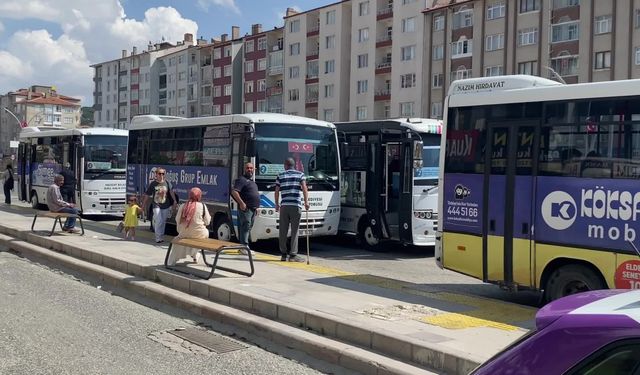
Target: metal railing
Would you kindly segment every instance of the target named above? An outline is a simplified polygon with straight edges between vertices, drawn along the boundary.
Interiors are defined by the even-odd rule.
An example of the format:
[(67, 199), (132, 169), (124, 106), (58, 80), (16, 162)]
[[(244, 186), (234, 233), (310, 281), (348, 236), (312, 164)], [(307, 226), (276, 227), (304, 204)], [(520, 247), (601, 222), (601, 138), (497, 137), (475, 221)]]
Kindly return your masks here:
[(376, 67), (377, 69), (381, 69), (391, 67), (391, 61), (389, 60), (390, 61), (385, 60), (377, 64)]

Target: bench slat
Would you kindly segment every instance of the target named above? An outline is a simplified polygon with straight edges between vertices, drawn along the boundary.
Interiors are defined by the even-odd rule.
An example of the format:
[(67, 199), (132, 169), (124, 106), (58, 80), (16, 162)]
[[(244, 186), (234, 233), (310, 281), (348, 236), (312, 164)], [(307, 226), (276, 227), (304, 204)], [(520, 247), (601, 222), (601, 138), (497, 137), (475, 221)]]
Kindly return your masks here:
[(68, 218), (73, 217), (78, 218), (78, 215), (74, 214), (58, 212), (54, 212), (48, 211), (49, 212), (37, 213), (38, 217), (39, 216), (54, 218), (60, 217), (63, 218)]
[(232, 242), (219, 240), (215, 239), (178, 239), (174, 238), (172, 241), (173, 244), (196, 248), (210, 250), (214, 251), (224, 247), (244, 247), (244, 245)]

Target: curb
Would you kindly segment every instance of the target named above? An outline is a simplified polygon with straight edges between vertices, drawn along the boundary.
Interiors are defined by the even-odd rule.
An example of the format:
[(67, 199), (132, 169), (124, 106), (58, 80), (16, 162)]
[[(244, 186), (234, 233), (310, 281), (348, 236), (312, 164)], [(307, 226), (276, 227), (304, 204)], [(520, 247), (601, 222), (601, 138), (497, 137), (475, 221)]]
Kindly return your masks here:
[[(367, 329), (327, 314), (263, 296), (221, 288), (193, 278), (166, 270), (161, 266), (142, 266), (70, 245), (63, 244), (27, 231), (21, 231), (0, 225), (0, 232), (12, 237), (86, 261), (109, 270), (139, 277), (152, 282), (158, 282), (178, 293), (186, 293), (190, 296), (202, 298), (212, 302), (249, 313), (299, 331), (305, 330), (317, 333), (317, 338), (339, 340), (347, 345), (352, 345), (379, 353), (397, 360), (417, 366), (423, 366), (450, 374), (467, 374), (483, 361), (477, 359), (464, 357), (460, 354), (434, 347), (428, 347), (422, 342), (398, 335), (389, 331)], [(7, 246), (14, 248), (15, 242), (10, 242)], [(191, 311), (190, 305), (183, 308)], [(414, 367), (413, 374), (418, 368)], [(376, 373), (368, 371), (364, 373)]]

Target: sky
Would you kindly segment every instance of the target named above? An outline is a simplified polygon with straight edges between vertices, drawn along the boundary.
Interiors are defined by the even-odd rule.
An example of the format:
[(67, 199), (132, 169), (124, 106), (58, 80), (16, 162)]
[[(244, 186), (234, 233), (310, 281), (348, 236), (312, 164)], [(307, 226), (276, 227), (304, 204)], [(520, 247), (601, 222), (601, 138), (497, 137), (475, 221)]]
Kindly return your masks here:
[(226, 33), (231, 35), (231, 26), (240, 26), (241, 35), (250, 32), (252, 24), (261, 23), (264, 30), (283, 25), (283, 17), (288, 6), (303, 12), (336, 1), (324, 0), (0, 0), (0, 94), (35, 85), (55, 86), (60, 94), (81, 98), (83, 106), (91, 106), (93, 102), (93, 70), (89, 65), (119, 58), (123, 49), (130, 51), (134, 45), (140, 51), (145, 49), (149, 41), (158, 42), (163, 39), (172, 43), (182, 40), (185, 33), (192, 33), (194, 38), (203, 37), (208, 40)]

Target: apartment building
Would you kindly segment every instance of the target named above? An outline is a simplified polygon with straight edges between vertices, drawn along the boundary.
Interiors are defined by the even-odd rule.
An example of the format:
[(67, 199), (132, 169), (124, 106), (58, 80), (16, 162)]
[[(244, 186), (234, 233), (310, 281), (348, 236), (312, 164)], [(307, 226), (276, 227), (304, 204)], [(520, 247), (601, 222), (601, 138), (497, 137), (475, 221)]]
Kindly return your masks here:
[(25, 89), (20, 89), (0, 96), (0, 153), (0, 157), (10, 155), (16, 152), (10, 148), (10, 142), (18, 140), (18, 135), (22, 127), (49, 126), (64, 128), (74, 128), (80, 126), (81, 108), (80, 99), (60, 94), (54, 87), (35, 85)]
[(239, 36), (240, 31), (238, 26), (233, 26), (230, 40), (228, 34), (222, 34), (220, 42), (215, 44), (213, 48), (213, 105), (212, 109), (213, 115), (223, 115), (242, 112), (242, 88), (243, 84), (242, 79), (243, 61), (242, 57), (243, 41)]
[(285, 18), (285, 57), (284, 112), (329, 121), (337, 121), (348, 118), (350, 105), (350, 86), (351, 12), (351, 1), (343, 1), (300, 13), (288, 9)]
[(593, 0), (459, 0), (455, 1), (428, 1), (430, 7), (424, 11), (426, 27), (425, 32), (424, 59), (426, 68), (424, 86), (423, 107), (430, 109), (431, 117), (441, 117), (442, 105), (449, 85), (454, 79), (507, 74), (530, 74), (547, 77), (568, 83), (614, 80), (640, 77), (640, 2), (636, 0), (599, 1)]
[(283, 86), (284, 72), (283, 27), (263, 32), (261, 24), (253, 24), (250, 35), (244, 37), (243, 92), (243, 113), (260, 112), (270, 112), (281, 113), (283, 109)]
[[(105, 127), (125, 129), (133, 116), (140, 114), (163, 114), (167, 113), (166, 86), (168, 63), (163, 57), (184, 50), (193, 45), (193, 36), (185, 33), (183, 41), (173, 44), (166, 42), (148, 45), (147, 50), (139, 53), (135, 46), (129, 56), (127, 50), (123, 50), (120, 58), (92, 65), (94, 69), (94, 122), (96, 127)], [(160, 100), (160, 95), (164, 95), (164, 99)]]

